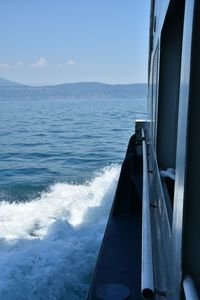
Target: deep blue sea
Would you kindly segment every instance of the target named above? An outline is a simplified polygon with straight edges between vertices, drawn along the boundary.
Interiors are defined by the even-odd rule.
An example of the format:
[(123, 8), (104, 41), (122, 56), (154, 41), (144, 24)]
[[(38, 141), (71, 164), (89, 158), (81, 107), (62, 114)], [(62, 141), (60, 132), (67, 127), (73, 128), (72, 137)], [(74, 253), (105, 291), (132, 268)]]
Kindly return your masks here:
[(134, 133), (134, 123), (136, 119), (144, 119), (146, 115), (146, 99), (72, 100), (19, 100), (11, 99), (6, 101), (0, 100), (0, 268), (0, 300), (75, 300), (85, 299), (93, 270), (103, 235), (109, 211), (114, 195), (122, 161), (124, 157), (129, 138)]

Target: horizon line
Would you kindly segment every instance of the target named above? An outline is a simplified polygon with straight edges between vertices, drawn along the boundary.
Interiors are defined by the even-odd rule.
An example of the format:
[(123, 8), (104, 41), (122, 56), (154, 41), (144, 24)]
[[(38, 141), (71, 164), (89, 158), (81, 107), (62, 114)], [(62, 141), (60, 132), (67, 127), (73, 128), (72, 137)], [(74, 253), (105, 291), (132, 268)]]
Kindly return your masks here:
[(3, 77), (0, 77), (0, 79), (7, 80), (7, 81), (15, 83), (21, 85), (19, 84), (32, 87), (45, 87), (56, 86), (68, 84), (88, 83), (96, 83), (108, 85), (130, 85), (143, 84), (147, 84), (147, 82), (123, 83), (111, 83), (98, 81), (94, 80), (88, 81), (75, 81), (71, 82), (53, 83), (26, 83), (17, 81)]

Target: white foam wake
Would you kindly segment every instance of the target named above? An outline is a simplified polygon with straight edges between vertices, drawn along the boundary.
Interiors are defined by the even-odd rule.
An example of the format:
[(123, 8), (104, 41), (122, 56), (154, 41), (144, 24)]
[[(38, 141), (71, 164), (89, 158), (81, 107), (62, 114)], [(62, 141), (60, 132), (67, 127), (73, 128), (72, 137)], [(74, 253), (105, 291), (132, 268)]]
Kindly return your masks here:
[(95, 177), (93, 181), (83, 185), (78, 185), (59, 183), (52, 186), (49, 192), (42, 194), (40, 198), (27, 203), (16, 203), (10, 204), (4, 201), (0, 205), (0, 299), (4, 300), (24, 300), (22, 299), (40, 300), (83, 299), (88, 287), (88, 284), (100, 245), (108, 215), (114, 194), (119, 173), (119, 166), (113, 166), (105, 169)]

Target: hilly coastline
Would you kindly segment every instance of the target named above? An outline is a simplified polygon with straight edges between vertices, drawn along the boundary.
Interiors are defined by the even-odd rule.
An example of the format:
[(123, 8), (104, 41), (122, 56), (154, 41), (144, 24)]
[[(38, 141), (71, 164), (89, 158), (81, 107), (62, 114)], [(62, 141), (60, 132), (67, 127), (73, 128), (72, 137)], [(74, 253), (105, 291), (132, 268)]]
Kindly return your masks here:
[(87, 82), (69, 83), (50, 86), (32, 86), (16, 83), (0, 77), (0, 100), (5, 99), (30, 99), (37, 99), (35, 100), (56, 98), (63, 99), (80, 99), (84, 98), (91, 99), (100, 99), (123, 98), (145, 98), (147, 94), (147, 84), (108, 84), (96, 82)]

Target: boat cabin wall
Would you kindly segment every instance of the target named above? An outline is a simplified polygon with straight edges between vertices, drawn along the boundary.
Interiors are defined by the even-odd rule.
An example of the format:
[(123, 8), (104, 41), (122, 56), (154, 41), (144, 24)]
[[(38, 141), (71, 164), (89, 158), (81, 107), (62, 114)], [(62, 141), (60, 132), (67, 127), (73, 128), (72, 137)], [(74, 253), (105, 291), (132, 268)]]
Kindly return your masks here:
[[(200, 1), (194, 0), (186, 0), (162, 1), (154, 0), (152, 7), (152, 22), (150, 38), (149, 83), (148, 106), (148, 119), (150, 120), (149, 133), (151, 143), (158, 167), (158, 177), (160, 169), (166, 169), (171, 168), (175, 169), (175, 181), (172, 196), (170, 196), (172, 209), (171, 230), (172, 234), (171, 249), (169, 261), (169, 269), (172, 281), (169, 287), (173, 295), (170, 299), (186, 299), (183, 295), (183, 282), (185, 277), (189, 275), (193, 278), (200, 296), (200, 258), (199, 254), (200, 246), (200, 191), (199, 187), (200, 183), (199, 177), (200, 163), (200, 157), (199, 153), (200, 145), (200, 136), (198, 127), (200, 112), (200, 86), (199, 82), (200, 74)], [(160, 207), (161, 202), (155, 188), (155, 184), (152, 183), (150, 192), (154, 199), (158, 199), (158, 207)], [(167, 198), (162, 179), (162, 192), (164, 196), (165, 205), (167, 203)], [(163, 221), (161, 213), (159, 218)]]
[(160, 39), (160, 55), (159, 78), (159, 83), (157, 107), (156, 122), (156, 149), (158, 164), (160, 168), (165, 169), (174, 168), (175, 170), (176, 156), (177, 127), (178, 115), (179, 93), (180, 83), (180, 74), (182, 46), (183, 21), (184, 3), (182, 0), (181, 5), (174, 6), (172, 11), (169, 10), (162, 29)]
[[(174, 1), (167, 6), (167, 2), (160, 1), (155, 1), (154, 22), (155, 22), (153, 30), (155, 30), (153, 41), (153, 49), (151, 57), (151, 67), (149, 76), (150, 80), (149, 99), (148, 103), (149, 117), (151, 121), (151, 132), (150, 132), (152, 143), (157, 154), (157, 158), (159, 166), (161, 169), (175, 168), (176, 154), (177, 126), (180, 80), (181, 54), (183, 26), (184, 5), (184, 1)], [(165, 17), (160, 9), (163, 7), (163, 2), (165, 2), (165, 8), (168, 8)]]
[[(200, 174), (200, 133), (199, 129), (200, 107), (200, 84), (199, 80), (200, 76), (200, 1), (194, 1), (194, 8), (193, 19), (191, 56), (190, 67), (190, 77), (188, 85), (189, 93), (188, 100), (189, 111), (188, 109), (187, 131), (186, 165), (185, 182), (185, 190), (183, 212), (184, 210), (183, 231), (183, 248), (182, 255), (183, 279), (188, 275), (191, 276), (200, 296), (200, 257), (199, 253), (200, 249)], [(183, 80), (182, 85), (183, 92), (187, 87)], [(189, 26), (185, 27), (189, 29)]]

